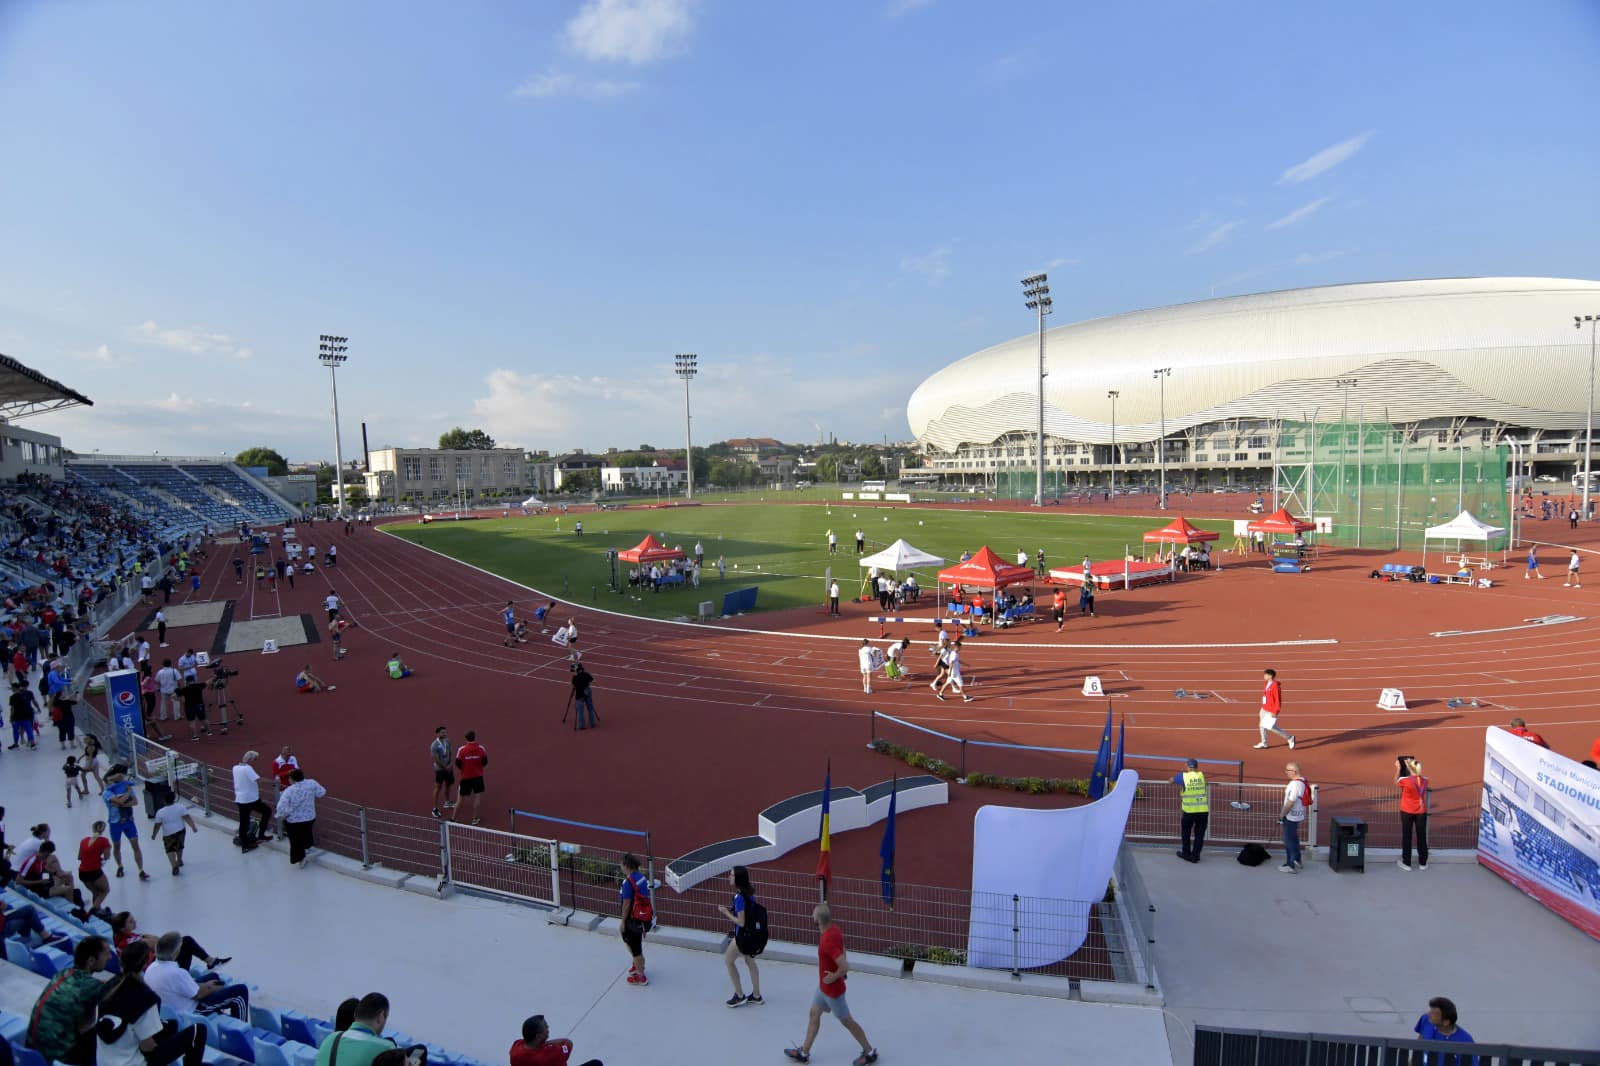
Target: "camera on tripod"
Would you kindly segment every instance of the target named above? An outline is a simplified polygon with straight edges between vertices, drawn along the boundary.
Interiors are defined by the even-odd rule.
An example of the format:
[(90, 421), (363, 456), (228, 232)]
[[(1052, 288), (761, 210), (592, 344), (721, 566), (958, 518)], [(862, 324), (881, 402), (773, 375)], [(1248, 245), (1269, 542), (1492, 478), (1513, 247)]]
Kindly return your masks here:
[(227, 687), (229, 679), (239, 676), (239, 670), (227, 668), (221, 659), (208, 663), (208, 668), (214, 673), (210, 681), (210, 686), (215, 689), (222, 689)]

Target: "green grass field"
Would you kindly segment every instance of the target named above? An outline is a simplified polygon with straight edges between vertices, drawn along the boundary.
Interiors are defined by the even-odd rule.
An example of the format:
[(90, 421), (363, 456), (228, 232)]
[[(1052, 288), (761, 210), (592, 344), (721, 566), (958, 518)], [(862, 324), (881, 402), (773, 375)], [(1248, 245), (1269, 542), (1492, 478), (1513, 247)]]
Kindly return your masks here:
[[(1165, 523), (1146, 518), (915, 509), (858, 509), (837, 501), (829, 507), (750, 505), (592, 513), (559, 518), (548, 516), (385, 526), (387, 531), (507, 578), (579, 602), (650, 617), (693, 616), (699, 600), (718, 600), (723, 592), (752, 585), (760, 587), (757, 610), (773, 610), (821, 603), (824, 575), (831, 564), (846, 599), (857, 592), (862, 573), (854, 553), (854, 533), (863, 529), (870, 553), (902, 537), (922, 549), (955, 561), (962, 552), (988, 545), (1005, 560), (1014, 561), (1018, 547), (1033, 555), (1043, 546), (1050, 566), (1076, 564), (1086, 553), (1098, 561), (1122, 556), (1125, 544), (1138, 553), (1143, 532)], [(675, 589), (635, 596), (612, 592), (605, 550), (631, 548), (647, 533), (691, 553), (697, 540), (705, 545), (706, 563), (701, 589)], [(826, 535), (830, 527), (839, 537), (839, 555), (828, 556)], [(715, 564), (719, 555), (727, 561), (727, 579), (719, 588)], [(1227, 522), (1196, 522), (1200, 526), (1231, 535)], [(918, 572), (918, 583), (931, 589), (934, 572)], [(586, 531), (580, 540), (571, 529), (580, 516)], [(627, 565), (619, 562), (619, 576), (625, 584)]]

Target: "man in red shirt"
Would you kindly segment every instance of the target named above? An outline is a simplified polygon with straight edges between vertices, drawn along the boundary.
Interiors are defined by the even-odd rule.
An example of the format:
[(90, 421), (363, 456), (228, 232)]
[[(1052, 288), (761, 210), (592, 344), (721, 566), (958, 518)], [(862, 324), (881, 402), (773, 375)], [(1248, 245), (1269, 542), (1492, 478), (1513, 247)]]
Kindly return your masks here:
[(854, 1020), (845, 997), (848, 963), (841, 930), (831, 922), (831, 910), (825, 902), (814, 908), (813, 919), (820, 932), (818, 953), (819, 959), (820, 983), (813, 997), (805, 1040), (799, 1047), (785, 1048), (785, 1054), (791, 1061), (809, 1063), (810, 1050), (819, 1032), (821, 1017), (824, 1012), (834, 1015), (859, 1044), (862, 1051), (853, 1061), (853, 1066), (867, 1066), (877, 1061), (878, 1055), (859, 1023)]
[(1064, 626), (1066, 603), (1066, 594), (1063, 588), (1057, 588), (1053, 595), (1052, 610), (1058, 633), (1063, 631)]
[(468, 730), (465, 734), (466, 743), (459, 748), (455, 757), (455, 763), (460, 773), (459, 798), (460, 804), (456, 813), (458, 818), (466, 806), (465, 798), (472, 795), (472, 811), (471, 824), (478, 825), (482, 821), (478, 813), (482, 795), (485, 787), (484, 772), (488, 762), (487, 750), (476, 741), (475, 731)]
[(1511, 719), (1508, 731), (1513, 734), (1547, 749), (1550, 747), (1543, 737), (1527, 728), (1525, 720), (1519, 716)]
[[(543, 1015), (534, 1015), (525, 1020), (522, 1029), (522, 1039), (514, 1042), (509, 1051), (510, 1066), (566, 1066), (573, 1049), (573, 1041), (568, 1038), (550, 1040), (548, 1025)], [(581, 1066), (602, 1066), (600, 1060), (591, 1058)]]
[(1260, 741), (1254, 746), (1257, 750), (1269, 748), (1268, 739), (1269, 733), (1274, 733), (1285, 739), (1291, 751), (1295, 746), (1296, 740), (1294, 736), (1286, 733), (1277, 727), (1278, 717), (1281, 712), (1281, 687), (1276, 677), (1276, 669), (1269, 668), (1264, 671), (1264, 686), (1258, 718)]

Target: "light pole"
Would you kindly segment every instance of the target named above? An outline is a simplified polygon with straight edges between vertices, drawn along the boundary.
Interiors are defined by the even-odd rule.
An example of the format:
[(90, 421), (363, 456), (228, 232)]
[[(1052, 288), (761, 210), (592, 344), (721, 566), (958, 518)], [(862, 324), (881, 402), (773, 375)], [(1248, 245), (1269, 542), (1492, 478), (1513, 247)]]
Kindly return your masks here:
[(1044, 390), (1046, 373), (1044, 319), (1053, 310), (1046, 274), (1041, 273), (1021, 280), (1024, 287), (1025, 306), (1037, 313), (1038, 349), (1037, 469), (1037, 478), (1034, 502), (1036, 507), (1042, 507), (1044, 494), (1045, 454), (1044, 412), (1045, 399)]
[(1153, 375), (1158, 381), (1160, 388), (1160, 437), (1157, 443), (1160, 465), (1160, 489), (1159, 500), (1161, 509), (1167, 509), (1166, 481), (1165, 428), (1164, 399), (1164, 387), (1166, 378), (1170, 376), (1172, 368), (1166, 367), (1154, 370)]
[(683, 379), (685, 388), (686, 471), (686, 490), (685, 499), (693, 499), (692, 443), (690, 405), (690, 381), (697, 373), (697, 354), (676, 354), (674, 358), (676, 375)]
[(1114, 499), (1115, 495), (1115, 478), (1117, 458), (1116, 435), (1116, 416), (1115, 411), (1116, 401), (1120, 394), (1118, 390), (1109, 390), (1107, 395), (1111, 402), (1111, 462), (1109, 498)]
[(1359, 383), (1355, 377), (1335, 379), (1335, 385), (1340, 389), (1342, 397), (1341, 406), (1341, 415), (1337, 437), (1339, 444), (1339, 478), (1338, 495), (1336, 499), (1336, 511), (1344, 497), (1345, 485), (1345, 459), (1348, 449), (1347, 412), (1349, 392)]
[(1589, 377), (1584, 461), (1583, 465), (1584, 479), (1582, 494), (1582, 515), (1586, 520), (1589, 516), (1591, 465), (1591, 458), (1593, 442), (1593, 424), (1596, 359), (1596, 327), (1600, 322), (1600, 315), (1589, 314), (1587, 315), (1574, 315), (1575, 328), (1581, 330), (1583, 324), (1588, 323), (1591, 328), (1591, 355), (1589, 363)]
[(339, 423), (336, 378), (336, 370), (347, 361), (347, 337), (320, 334), (319, 343), (319, 361), (329, 369), (332, 400), (332, 411), (335, 434), (336, 464), (336, 513), (342, 515), (344, 504), (344, 486), (342, 464), (342, 447)]

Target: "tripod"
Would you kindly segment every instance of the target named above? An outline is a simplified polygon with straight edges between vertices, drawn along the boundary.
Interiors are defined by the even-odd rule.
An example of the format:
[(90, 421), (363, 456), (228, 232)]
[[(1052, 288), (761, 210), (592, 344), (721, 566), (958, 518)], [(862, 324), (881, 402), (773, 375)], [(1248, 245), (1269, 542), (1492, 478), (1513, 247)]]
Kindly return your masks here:
[(229, 694), (226, 679), (213, 678), (210, 686), (215, 696), (214, 708), (223, 732), (226, 733), (228, 726), (227, 709), (231, 707), (236, 724), (241, 728), (245, 724), (245, 720), (237, 700)]
[[(575, 701), (575, 691), (569, 687), (568, 697), (561, 721), (564, 725)], [(594, 709), (591, 695), (587, 704), (591, 718), (597, 727), (600, 723), (599, 716)], [(578, 729), (581, 718), (581, 713), (574, 721), (574, 730)]]

